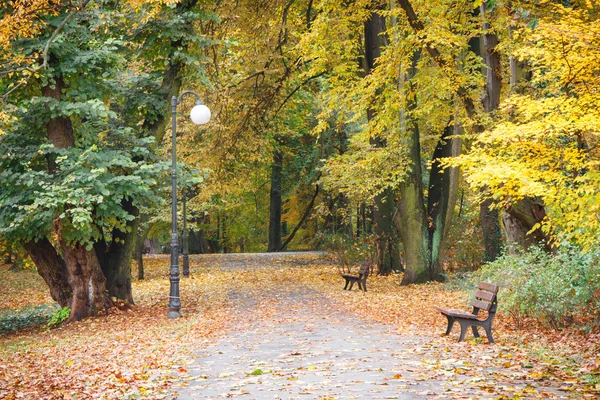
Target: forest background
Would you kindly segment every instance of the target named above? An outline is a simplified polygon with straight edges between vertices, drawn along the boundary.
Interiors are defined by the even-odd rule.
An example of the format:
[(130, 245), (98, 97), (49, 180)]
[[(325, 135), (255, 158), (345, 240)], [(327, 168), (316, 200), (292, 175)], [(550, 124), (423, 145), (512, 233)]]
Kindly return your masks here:
[(482, 274), (510, 289), (505, 303), (519, 313), (529, 313), (557, 327), (574, 323), (573, 310), (579, 310), (588, 329), (597, 326), (600, 305), (599, 230), (600, 37), (599, 4), (594, 1), (349, 1), (91, 1), (30, 0), (5, 2), (0, 11), (0, 97), (0, 235), (6, 259), (17, 268), (35, 268), (49, 287), (53, 300), (69, 309), (69, 321), (85, 318), (118, 300), (133, 303), (131, 259), (137, 257), (141, 279), (146, 238), (168, 243), (171, 208), (168, 159), (170, 155), (169, 99), (185, 89), (195, 90), (212, 111), (212, 121), (201, 129), (186, 121), (191, 102), (181, 104), (177, 135), (179, 199), (186, 199), (191, 252), (282, 251), (292, 249), (329, 249), (350, 264), (369, 258), (380, 276), (402, 271), (402, 285), (444, 279), (451, 271), (477, 268), (489, 261)]

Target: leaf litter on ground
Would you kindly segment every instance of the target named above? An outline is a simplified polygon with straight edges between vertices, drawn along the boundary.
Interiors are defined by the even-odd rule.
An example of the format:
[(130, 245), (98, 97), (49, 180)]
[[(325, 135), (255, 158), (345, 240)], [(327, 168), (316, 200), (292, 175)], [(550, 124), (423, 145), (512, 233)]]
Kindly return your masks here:
[[(458, 330), (443, 338), (446, 321), (433, 307), (439, 305), (465, 309), (470, 293), (449, 289), (444, 284), (434, 283), (401, 287), (399, 276), (369, 277), (369, 292), (345, 291), (335, 266), (325, 263), (317, 254), (283, 256), (275, 259), (248, 255), (203, 255), (190, 257), (192, 278), (181, 280), (182, 318), (171, 320), (166, 318), (169, 286), (168, 278), (169, 256), (150, 256), (145, 259), (146, 280), (134, 282), (135, 307), (123, 310), (114, 307), (109, 313), (53, 330), (31, 328), (0, 336), (0, 399), (27, 398), (67, 399), (72, 398), (165, 398), (172, 392), (174, 383), (189, 375), (186, 366), (195, 350), (216, 341), (232, 329), (241, 330), (253, 321), (275, 317), (283, 322), (288, 317), (277, 311), (278, 299), (296, 287), (308, 288), (332, 302), (337, 309), (390, 326), (398, 335), (411, 335), (434, 338), (429, 342), (395, 352), (397, 359), (415, 359), (414, 370), (424, 379), (441, 376), (460, 390), (475, 387), (506, 398), (535, 397), (556, 397), (555, 390), (560, 389), (577, 397), (596, 397), (600, 392), (600, 335), (584, 333), (575, 329), (558, 332), (544, 329), (534, 323), (520, 324), (508, 316), (499, 314), (494, 322), (495, 345), (489, 345), (485, 339), (469, 338), (466, 342), (456, 343)], [(0, 268), (1, 308), (13, 310), (19, 307), (49, 303), (47, 290), (38, 274), (26, 271), (18, 272), (18, 280), (5, 268)], [(389, 379), (402, 380), (395, 375)]]

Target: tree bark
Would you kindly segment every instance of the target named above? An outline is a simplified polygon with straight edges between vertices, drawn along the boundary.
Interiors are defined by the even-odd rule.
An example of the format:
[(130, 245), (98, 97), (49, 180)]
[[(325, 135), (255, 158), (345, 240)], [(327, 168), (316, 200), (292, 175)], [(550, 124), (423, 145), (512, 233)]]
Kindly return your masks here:
[[(529, 234), (528, 233), (537, 223), (541, 222), (545, 215), (545, 211), (543, 205), (530, 198), (525, 198), (513, 202), (509, 208), (504, 211), (502, 218), (508, 253), (514, 255), (520, 250), (526, 250), (530, 245), (543, 242), (548, 250), (552, 247), (551, 239), (539, 229)], [(510, 56), (509, 62), (510, 66), (510, 85), (511, 91), (517, 93), (521, 92), (520, 86), (526, 75), (524, 71), (525, 64)]]
[[(105, 279), (94, 251), (88, 251), (80, 244), (67, 244), (62, 237), (62, 223), (56, 222), (55, 227), (61, 245), (62, 261), (48, 240), (41, 240), (37, 243), (29, 243), (28, 246), (31, 251), (33, 259), (39, 261), (44, 279), (49, 282), (52, 296), (58, 299), (59, 304), (65, 305), (65, 297), (68, 292), (65, 285), (69, 286), (72, 291), (69, 303), (71, 310), (68, 322), (76, 321), (85, 318), (110, 305), (110, 299), (106, 292)], [(72, 123), (68, 117), (57, 117), (50, 120), (46, 127), (49, 141), (57, 148), (69, 148), (75, 145)], [(63, 76), (59, 74), (55, 78), (54, 86), (48, 85), (42, 88), (43, 95), (60, 101), (64, 84)], [(54, 160), (48, 159), (50, 172), (56, 171), (57, 166)], [(42, 250), (40, 254), (33, 254), (37, 250)]]
[(138, 212), (137, 208), (133, 206), (131, 199), (124, 199), (121, 204), (124, 210), (135, 217), (133, 220), (127, 222), (127, 231), (125, 232), (115, 229), (112, 233), (112, 242), (109, 244), (102, 239), (94, 245), (96, 253), (97, 259), (106, 278), (106, 287), (111, 297), (124, 300), (131, 304), (134, 304), (131, 282), (132, 281), (131, 266), (135, 245), (135, 238), (139, 224)]
[(103, 274), (94, 250), (86, 250), (81, 244), (70, 245), (61, 240), (61, 247), (68, 275), (68, 281), (73, 291), (70, 316), (66, 323), (81, 320), (111, 306), (111, 301), (106, 288), (106, 280)]
[[(401, 269), (398, 240), (392, 221), (395, 210), (394, 195), (390, 189), (385, 189), (382, 193), (375, 196), (373, 217), (375, 238), (377, 275), (389, 275), (392, 271)], [(364, 24), (365, 73), (369, 74), (373, 71), (376, 61), (381, 55), (382, 51), (387, 45), (385, 18), (380, 13), (378, 9), (372, 12), (370, 17)], [(384, 139), (372, 137), (370, 141), (374, 147), (386, 147), (386, 143)], [(366, 113), (370, 122), (375, 116), (375, 112), (370, 106)]]
[(69, 284), (67, 267), (63, 259), (58, 253), (50, 241), (46, 238), (42, 238), (37, 241), (31, 241), (24, 243), (24, 247), (36, 266), (38, 273), (44, 280), (49, 288), (51, 297), (55, 301), (62, 307), (66, 307), (70, 305), (72, 294), (73, 292)]
[(151, 224), (148, 223), (148, 217), (145, 213), (139, 216), (139, 224), (141, 225), (138, 229), (135, 236), (135, 246), (134, 257), (138, 266), (138, 280), (144, 280), (144, 270), (143, 257), (145, 250), (145, 242), (151, 228)]
[[(428, 191), (427, 202), (425, 202), (422, 178), (422, 165), (419, 128), (417, 122), (407, 117), (403, 125), (407, 135), (408, 153), (410, 163), (406, 180), (399, 185), (400, 199), (397, 203), (393, 221), (401, 236), (405, 252), (405, 270), (402, 285), (425, 282), (433, 280), (443, 280), (441, 260), (443, 246), (447, 231), (446, 226), (451, 208), (452, 196), (455, 191), (453, 187), (457, 182), (451, 170), (441, 168), (440, 159), (454, 155), (461, 148), (449, 138), (454, 134), (454, 125), (450, 124), (445, 128), (433, 153)], [(414, 77), (420, 54), (417, 50), (413, 56), (411, 67), (408, 72), (407, 81)], [(409, 112), (416, 107), (415, 87), (407, 92), (412, 94), (407, 99), (407, 108)]]
[(457, 155), (455, 146), (451, 138), (454, 132), (454, 125), (452, 124), (446, 127), (434, 151), (432, 159), (432, 165), (430, 173), (430, 181), (428, 191), (428, 202), (429, 246), (431, 250), (431, 270), (433, 275), (432, 279), (438, 279), (438, 275), (442, 273), (441, 259), (447, 232), (446, 225), (449, 221), (448, 216), (451, 212), (453, 207), (453, 193), (455, 193), (458, 181), (452, 170), (448, 169), (443, 169), (440, 163), (441, 159)]
[[(500, 101), (500, 96), (502, 80), (501, 76), (500, 55), (496, 50), (498, 43), (498, 38), (496, 34), (490, 32), (490, 24), (485, 21), (485, 15), (486, 1), (480, 7), (480, 15), (484, 18), (483, 27), (483, 56), (486, 66), (486, 84), (482, 101), (485, 113), (490, 113), (498, 109)], [(485, 261), (493, 261), (502, 253), (502, 237), (500, 223), (499, 211), (492, 208), (493, 202), (492, 198), (486, 198), (480, 205), (480, 224), (482, 228), (485, 252)]]
[(514, 202), (506, 209), (503, 218), (504, 225), (507, 232), (507, 243), (510, 254), (515, 254), (519, 248), (526, 249), (531, 245), (535, 243), (544, 243), (546, 251), (550, 251), (554, 248), (554, 243), (550, 236), (546, 235), (541, 229), (537, 229), (528, 234), (533, 228), (537, 224), (542, 222), (546, 215), (543, 204), (531, 198), (527, 197)]
[(270, 206), (269, 213), (269, 235), (268, 252), (276, 252), (280, 250), (281, 246), (281, 223), (282, 201), (282, 181), (283, 177), (282, 170), (283, 156), (279, 151), (275, 151), (273, 155), (273, 162), (271, 170)]
[[(420, 134), (417, 122), (407, 119), (404, 125), (407, 135), (408, 155), (410, 162), (406, 179), (399, 186), (400, 199), (397, 203), (393, 221), (396, 228), (400, 233), (404, 245), (405, 257), (405, 271), (401, 284), (405, 285), (430, 281), (434, 279), (436, 274), (432, 269), (433, 265), (431, 257), (429, 225), (423, 194), (421, 151), (420, 142)], [(411, 67), (408, 72), (407, 81), (416, 75), (416, 67), (421, 53), (417, 51), (413, 56)], [(410, 90), (411, 95), (407, 100), (407, 108), (412, 111), (416, 106), (415, 90)]]
[(400, 270), (402, 267), (400, 260), (398, 237), (395, 230), (393, 222), (393, 217), (396, 207), (392, 190), (386, 190), (381, 194), (376, 196), (374, 200), (374, 214), (373, 212), (376, 253), (376, 258), (377, 274), (384, 276), (388, 275), (394, 271)]

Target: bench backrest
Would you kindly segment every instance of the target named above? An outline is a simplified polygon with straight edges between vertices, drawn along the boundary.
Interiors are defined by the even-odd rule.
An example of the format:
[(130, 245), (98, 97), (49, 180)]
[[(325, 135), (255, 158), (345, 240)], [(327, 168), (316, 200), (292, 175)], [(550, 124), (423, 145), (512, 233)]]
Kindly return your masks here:
[(366, 279), (366, 277), (368, 277), (370, 269), (370, 266), (366, 264), (362, 264), (364, 265), (361, 265), (358, 271), (358, 275)]
[(485, 282), (480, 282), (477, 290), (471, 304), (474, 308), (486, 311), (490, 311), (494, 305), (494, 310), (495, 312), (496, 297), (498, 292), (499, 286), (497, 285)]

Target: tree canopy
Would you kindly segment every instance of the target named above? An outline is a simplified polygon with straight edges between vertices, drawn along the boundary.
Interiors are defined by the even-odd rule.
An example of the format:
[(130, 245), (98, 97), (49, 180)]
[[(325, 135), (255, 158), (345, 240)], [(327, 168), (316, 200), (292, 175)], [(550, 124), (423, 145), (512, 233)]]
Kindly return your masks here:
[[(566, 242), (586, 253), (600, 239), (598, 163), (600, 56), (599, 4), (589, 1), (391, 1), (272, 0), (266, 1), (131, 0), (120, 2), (101, 0), (32, 0), (7, 2), (0, 9), (0, 97), (0, 235), (28, 252), (59, 303), (65, 305), (85, 299), (71, 315), (76, 320), (109, 305), (114, 297), (131, 302), (131, 262), (135, 241), (152, 234), (162, 241), (170, 218), (167, 166), (171, 135), (177, 136), (181, 193), (188, 200), (189, 220), (203, 251), (248, 251), (316, 248), (340, 235), (351, 241), (373, 243), (378, 274), (404, 269), (403, 285), (444, 279), (456, 243), (476, 240), (462, 235), (473, 230), (455, 228), (464, 209), (479, 209), (483, 254), (492, 261), (506, 245), (509, 250), (543, 241), (549, 252)], [(190, 102), (180, 105), (179, 132), (169, 132), (169, 99), (184, 89), (194, 89), (213, 112), (211, 124), (197, 129), (183, 119)], [(74, 277), (79, 267), (86, 271), (78, 282)]]

